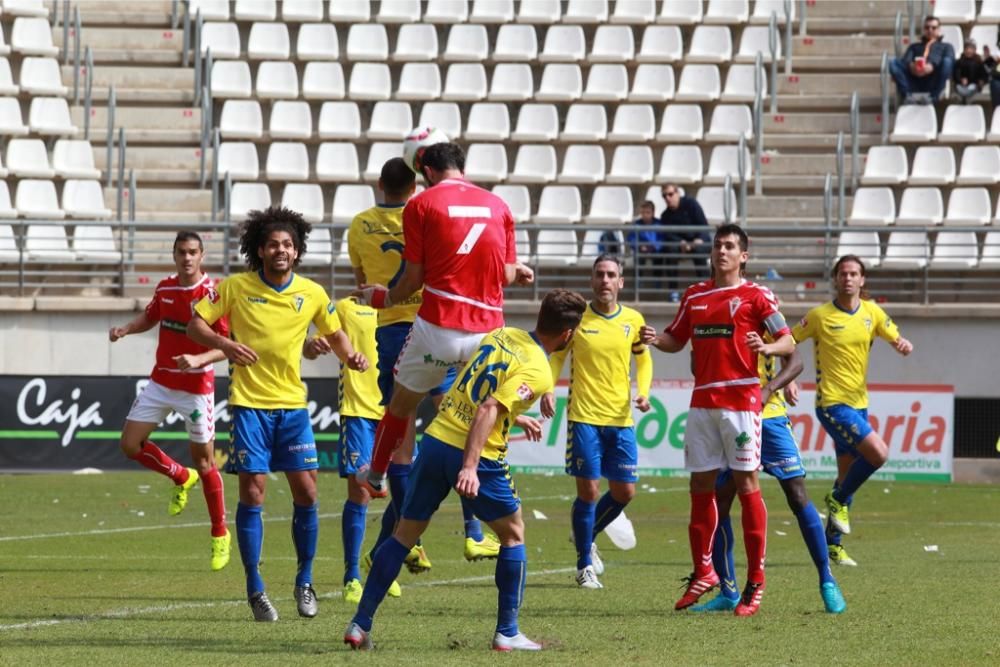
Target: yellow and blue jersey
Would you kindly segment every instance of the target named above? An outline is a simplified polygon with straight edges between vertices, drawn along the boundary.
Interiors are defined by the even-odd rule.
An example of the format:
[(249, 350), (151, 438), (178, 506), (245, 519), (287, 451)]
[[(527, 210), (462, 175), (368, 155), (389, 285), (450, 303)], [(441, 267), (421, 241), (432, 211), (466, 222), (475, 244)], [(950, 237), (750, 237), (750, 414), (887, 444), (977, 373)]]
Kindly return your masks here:
[(816, 406), (846, 405), (858, 409), (868, 408), (866, 377), (871, 348), (877, 336), (893, 344), (900, 336), (897, 326), (879, 305), (863, 299), (854, 311), (846, 311), (833, 301), (813, 308), (791, 331), (797, 343), (813, 338), (816, 370)]
[[(758, 370), (761, 388), (765, 386), (777, 376), (780, 370), (778, 356), (768, 356), (761, 354), (758, 358)], [(766, 419), (787, 416), (787, 403), (785, 402), (783, 390), (778, 390), (773, 392), (762, 410), (762, 418)], [(770, 335), (765, 335), (765, 342), (772, 342)]]
[(456, 382), (444, 397), (438, 414), (426, 431), (428, 435), (459, 449), (464, 449), (473, 419), (478, 409), (487, 399), (492, 398), (506, 408), (506, 413), (499, 417), (489, 433), (481, 458), (502, 461), (506, 457), (508, 433), (516, 418), (528, 409), (544, 394), (552, 390), (553, 384), (547, 355), (534, 335), (523, 330), (504, 327), (487, 333), (472, 358), (459, 373)]
[(615, 426), (624, 427), (633, 425), (631, 402), (631, 359), (635, 356), (638, 391), (639, 395), (649, 396), (652, 377), (652, 360), (646, 346), (641, 343), (639, 333), (646, 320), (636, 310), (620, 305), (612, 315), (601, 314), (590, 304), (584, 314), (581, 323), (566, 349), (552, 354), (550, 360), (553, 381), (557, 380), (561, 373), (566, 355), (571, 353), (568, 417), (570, 421), (602, 426)]
[[(378, 374), (374, 369), (364, 372), (355, 372), (348, 369), (341, 362), (338, 389), (338, 403), (341, 416), (359, 417), (377, 420), (383, 417), (383, 408), (380, 404), (381, 394), (378, 385)], [(375, 332), (377, 325), (377, 310), (349, 298), (337, 302), (335, 311), (355, 351), (360, 352), (371, 361), (377, 359)]]
[[(403, 206), (377, 205), (360, 213), (353, 219), (348, 232), (348, 250), (352, 267), (363, 271), (367, 283), (393, 287), (403, 270), (402, 254), (404, 247), (404, 236), (402, 220)], [(400, 322), (413, 322), (422, 302), (422, 291), (418, 291), (402, 302), (378, 311), (378, 325), (383, 326)]]
[(210, 325), (228, 315), (232, 338), (254, 350), (259, 360), (251, 366), (232, 365), (230, 372), (230, 405), (260, 409), (297, 409), (307, 407), (306, 389), (301, 379), (300, 370), (303, 346), (311, 323), (315, 325), (321, 335), (329, 335), (342, 328), (334, 306), (322, 287), (313, 281), (295, 274), (285, 285), (277, 286), (267, 283), (262, 272), (246, 272), (231, 276), (222, 281), (214, 292), (197, 303), (194, 310)]

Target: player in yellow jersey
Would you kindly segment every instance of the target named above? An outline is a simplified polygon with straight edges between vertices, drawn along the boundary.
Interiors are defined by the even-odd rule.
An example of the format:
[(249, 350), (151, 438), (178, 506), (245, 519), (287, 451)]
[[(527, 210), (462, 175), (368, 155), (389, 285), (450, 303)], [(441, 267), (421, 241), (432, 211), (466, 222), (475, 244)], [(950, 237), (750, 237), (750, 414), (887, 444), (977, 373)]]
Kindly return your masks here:
[[(631, 360), (635, 359), (638, 391), (633, 403), (642, 413), (650, 410), (649, 395), (653, 371), (651, 355), (638, 337), (645, 320), (640, 313), (619, 303), (618, 295), (624, 284), (620, 261), (614, 256), (602, 254), (593, 263), (591, 281), (593, 299), (588, 306), (576, 335), (566, 350), (550, 356), (553, 381), (559, 380), (567, 353), (571, 353), (566, 462), (566, 473), (576, 478), (577, 497), (572, 506), (573, 536), (577, 552), (577, 584), (583, 588), (598, 589), (603, 587), (598, 578), (605, 570), (594, 540), (624, 509), (636, 494), (638, 455), (632, 411)], [(542, 398), (541, 414), (548, 419), (554, 415), (554, 394), (548, 393)], [(608, 478), (609, 491), (600, 497), (600, 478)]]
[(542, 647), (519, 632), (517, 620), (526, 578), (526, 552), (520, 502), (505, 461), (509, 429), (517, 424), (536, 440), (542, 435), (539, 423), (523, 414), (538, 398), (552, 389), (552, 378), (547, 355), (564, 348), (573, 336), (587, 305), (582, 296), (566, 290), (552, 290), (543, 300), (534, 332), (505, 327), (487, 333), (443, 401), (438, 414), (425, 433), (396, 533), (378, 549), (358, 610), (346, 629), (343, 641), (355, 649), (372, 649), (371, 632), (373, 617), (409, 551), (427, 527), (431, 517), (453, 488), (471, 501), (474, 511), (495, 530), (502, 544), (496, 564), (495, 582), (498, 588), (498, 619), (492, 645), (495, 650), (538, 650)]
[(897, 352), (905, 356), (912, 352), (913, 345), (901, 336), (895, 324), (883, 310), (873, 302), (862, 298), (865, 284), (865, 266), (857, 256), (845, 255), (836, 262), (833, 273), (836, 296), (833, 301), (813, 308), (792, 330), (796, 343), (813, 338), (816, 364), (816, 415), (834, 442), (838, 466), (838, 474), (832, 492), (825, 497), (828, 511), (827, 537), (830, 560), (837, 564), (856, 565), (843, 548), (840, 535), (850, 533), (849, 510), (854, 494), (867, 479), (885, 463), (888, 457), (888, 445), (870, 426), (867, 413), (868, 401), (866, 377), (870, 351), (876, 337), (880, 337), (890, 343)]
[[(241, 229), (240, 248), (250, 271), (230, 276), (197, 305), (186, 332), (193, 340), (211, 348), (221, 350), (232, 363), (229, 403), (232, 415), (230, 467), (239, 473), (239, 502), (236, 519), (238, 541), (247, 579), (248, 602), (257, 621), (277, 621), (278, 614), (268, 598), (259, 570), (263, 533), (261, 514), (268, 472), (284, 471), (293, 497), (292, 533), (299, 563), (294, 590), (299, 615), (312, 618), (317, 612), (316, 594), (312, 586), (312, 568), (319, 526), (316, 487), (318, 460), (307, 404), (306, 389), (300, 377), (301, 358), (310, 323), (315, 326), (349, 370), (363, 372), (369, 364), (363, 354), (356, 352), (342, 329), (333, 304), (321, 286), (294, 273), (306, 251), (306, 239), (311, 227), (297, 212), (272, 206), (264, 211), (252, 211)], [(222, 317), (229, 317), (232, 339), (214, 333), (210, 325)]]

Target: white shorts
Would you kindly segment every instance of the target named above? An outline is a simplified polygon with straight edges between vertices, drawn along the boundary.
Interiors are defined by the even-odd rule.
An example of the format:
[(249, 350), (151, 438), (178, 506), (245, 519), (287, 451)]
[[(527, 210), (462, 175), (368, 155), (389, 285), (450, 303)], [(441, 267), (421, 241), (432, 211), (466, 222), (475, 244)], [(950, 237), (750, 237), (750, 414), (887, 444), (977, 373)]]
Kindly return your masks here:
[(753, 472), (761, 467), (761, 414), (757, 412), (720, 409), (691, 408), (686, 421), (685, 442), (685, 468), (691, 472), (703, 472), (726, 468), (738, 471)]
[(451, 367), (461, 368), (473, 355), (478, 348), (485, 334), (481, 333), (473, 333), (440, 327), (417, 317), (405, 341), (394, 368), (395, 381), (413, 392), (426, 393), (440, 385)]
[(127, 420), (137, 422), (159, 424), (172, 412), (177, 412), (184, 420), (186, 429), (191, 442), (202, 444), (210, 443), (215, 438), (214, 394), (195, 394), (185, 391), (169, 389), (151, 380), (136, 398), (127, 416)]

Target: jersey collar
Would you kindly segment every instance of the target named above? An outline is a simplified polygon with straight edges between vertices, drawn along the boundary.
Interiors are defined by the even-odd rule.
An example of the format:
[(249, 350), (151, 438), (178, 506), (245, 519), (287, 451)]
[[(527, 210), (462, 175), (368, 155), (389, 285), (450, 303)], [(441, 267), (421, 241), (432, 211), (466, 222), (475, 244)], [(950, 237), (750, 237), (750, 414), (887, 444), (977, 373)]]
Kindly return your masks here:
[(531, 338), (539, 347), (545, 355), (547, 359), (549, 355), (540, 341), (536, 335), (534, 331), (528, 332), (528, 333)]
[(261, 281), (278, 293), (282, 292), (289, 287), (296, 277), (293, 271), (291, 276), (287, 282), (281, 285), (274, 285), (267, 280), (262, 269), (258, 271), (258, 275)]
[(399, 208), (403, 208), (405, 205), (405, 203), (397, 204), (392, 204), (378, 203), (376, 206), (379, 208), (394, 209)]
[(622, 312), (623, 308), (622, 304), (617, 304), (617, 309), (614, 313), (605, 315), (607, 314), (602, 313), (595, 308), (592, 301), (588, 305), (589, 309), (595, 314), (607, 320), (613, 319), (617, 317)]
[(840, 311), (849, 315), (853, 315), (859, 311), (861, 306), (861, 302), (859, 299), (859, 303), (858, 307), (853, 310), (848, 310), (844, 308), (834, 299), (831, 303), (834, 307)]

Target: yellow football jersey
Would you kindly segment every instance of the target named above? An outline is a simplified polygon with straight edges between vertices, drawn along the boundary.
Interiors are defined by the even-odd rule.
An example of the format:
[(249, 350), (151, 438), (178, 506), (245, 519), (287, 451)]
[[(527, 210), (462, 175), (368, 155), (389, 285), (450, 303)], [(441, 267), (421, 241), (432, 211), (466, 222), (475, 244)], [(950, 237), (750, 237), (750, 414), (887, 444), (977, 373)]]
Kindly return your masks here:
[(868, 407), (866, 377), (871, 347), (877, 335), (893, 344), (900, 336), (897, 326), (879, 306), (870, 301), (863, 300), (854, 312), (845, 311), (833, 301), (814, 308), (791, 330), (797, 343), (809, 338), (813, 338), (816, 372), (816, 407), (841, 404), (860, 409)]
[(331, 334), (342, 328), (334, 306), (322, 287), (313, 281), (294, 274), (286, 285), (276, 286), (268, 284), (261, 272), (245, 272), (228, 277), (219, 284), (215, 293), (197, 303), (194, 310), (210, 325), (225, 315), (229, 317), (232, 338), (254, 350), (259, 360), (251, 366), (231, 365), (229, 404), (237, 406), (262, 409), (294, 409), (307, 407), (306, 389), (300, 375), (302, 351), (310, 323), (314, 323), (322, 336)]
[[(360, 213), (353, 219), (348, 232), (348, 249), (352, 267), (362, 269), (367, 283), (392, 287), (401, 275), (404, 265), (401, 257), (404, 247), (404, 236), (402, 222), (403, 206), (378, 205)], [(422, 301), (422, 291), (418, 290), (403, 302), (378, 311), (378, 326), (402, 322), (413, 322)]]
[(568, 420), (602, 426), (630, 426), (634, 424), (631, 406), (631, 358), (636, 358), (638, 394), (648, 397), (652, 379), (652, 360), (646, 346), (641, 343), (639, 333), (645, 322), (643, 316), (633, 309), (620, 305), (613, 315), (605, 315), (599, 312), (590, 304), (584, 314), (580, 325), (566, 350), (552, 354), (550, 358), (553, 381), (559, 380), (566, 354), (571, 353)]
[(517, 416), (521, 415), (544, 394), (552, 390), (553, 383), (546, 353), (533, 334), (519, 329), (504, 327), (486, 334), (474, 356), (459, 373), (455, 383), (443, 399), (438, 414), (426, 431), (428, 435), (460, 449), (464, 449), (471, 424), (479, 406), (491, 397), (505, 407), (507, 412), (500, 417), (491, 429), (481, 457), (501, 461), (506, 458), (508, 433)]
[(381, 419), (384, 411), (380, 403), (381, 393), (377, 383), (378, 375), (374, 367), (377, 358), (375, 331), (377, 327), (377, 311), (348, 297), (337, 302), (335, 311), (355, 350), (362, 353), (373, 366), (370, 370), (362, 373), (349, 370), (341, 362), (338, 389), (339, 412), (343, 416), (361, 417), (371, 419)]
[[(762, 388), (777, 376), (780, 370), (779, 358), (774, 356), (758, 355), (758, 371)], [(763, 419), (787, 416), (787, 405), (784, 399), (783, 389), (773, 392), (764, 407), (762, 413)], [(769, 335), (765, 335), (765, 340), (770, 343), (771, 339)]]

